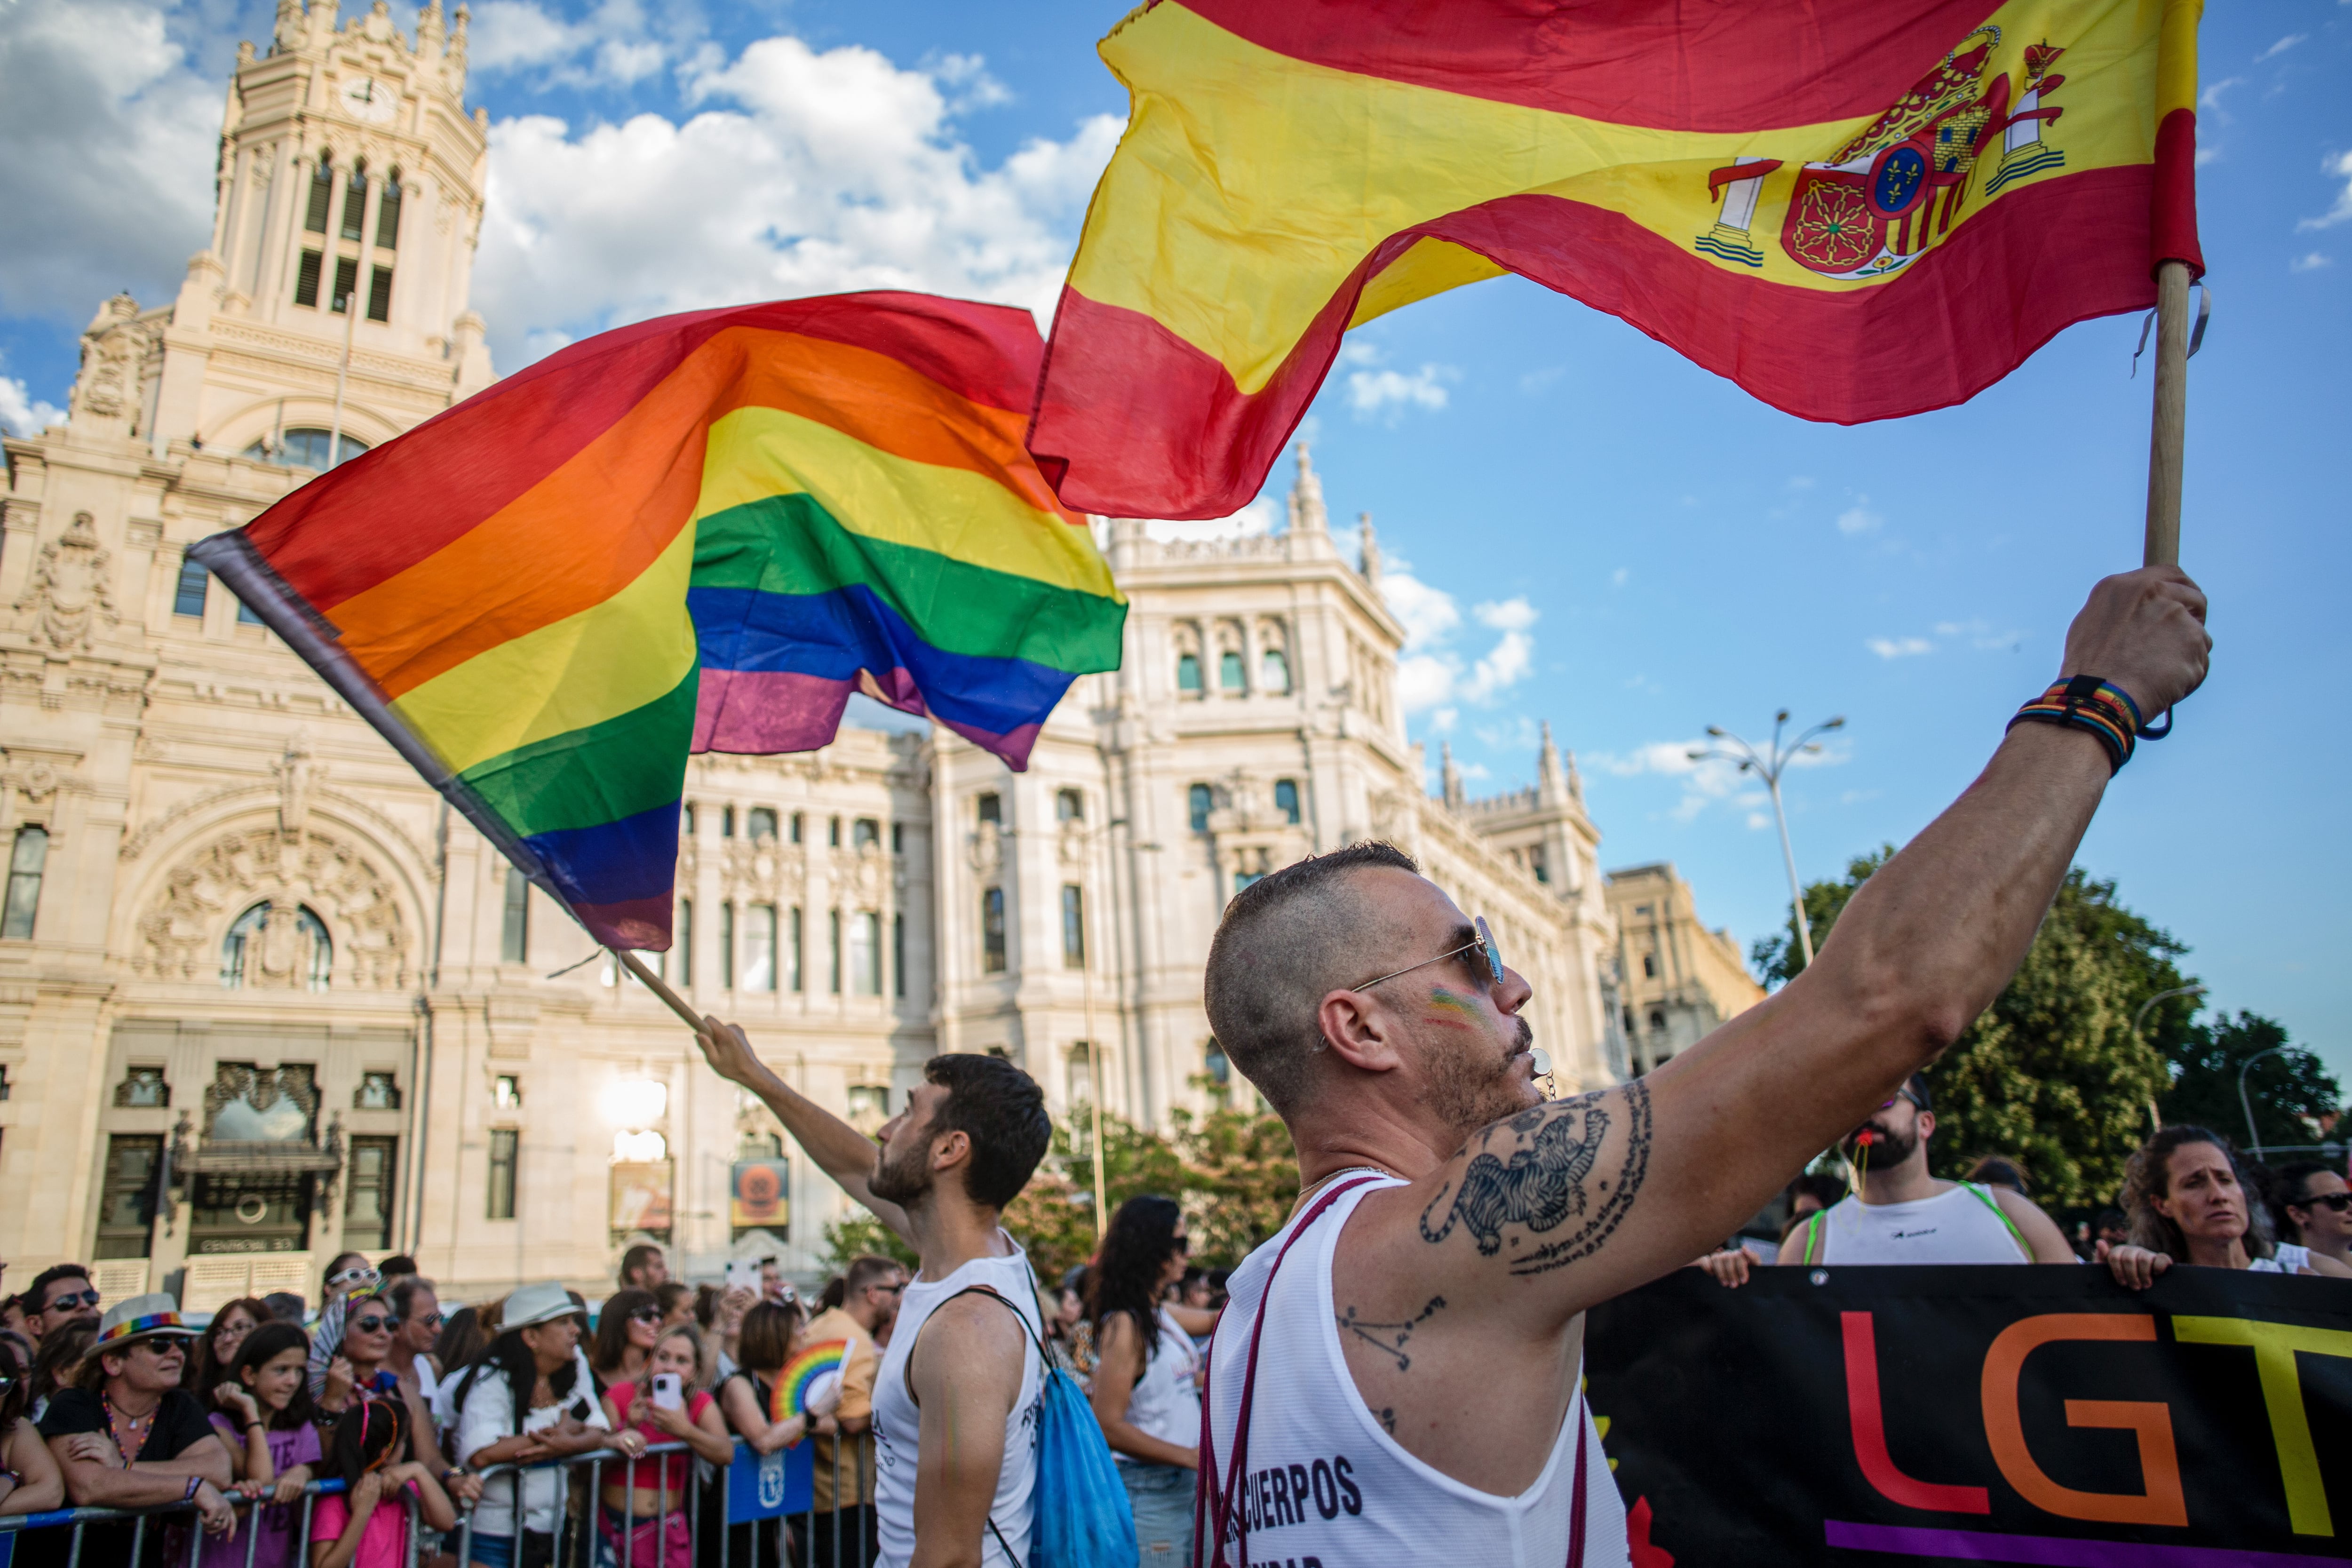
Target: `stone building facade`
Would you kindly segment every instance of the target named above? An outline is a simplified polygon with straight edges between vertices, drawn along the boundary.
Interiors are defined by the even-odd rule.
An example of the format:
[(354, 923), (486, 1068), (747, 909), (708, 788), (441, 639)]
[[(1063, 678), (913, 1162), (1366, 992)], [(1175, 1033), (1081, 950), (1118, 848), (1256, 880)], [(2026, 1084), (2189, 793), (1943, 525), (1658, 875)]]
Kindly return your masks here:
[[(656, 1236), (691, 1273), (769, 1252), (810, 1273), (845, 1201), (741, 1096), (709, 1074), (669, 1014), (521, 879), (185, 552), (209, 533), (243, 524), (338, 455), (403, 432), (493, 379), (467, 287), (482, 209), (486, 116), (464, 110), (466, 13), (427, 4), (408, 36), (376, 7), (342, 23), (333, 0), (281, 0), (270, 47), (241, 50), (225, 115), (215, 233), (169, 305), (109, 300), (89, 327), (66, 422), (7, 443), (0, 525), (0, 839), (9, 856), (0, 971), (0, 1254), (28, 1272), (59, 1258), (98, 1258), (110, 1293), (176, 1286), (193, 1307), (280, 1286), (310, 1295), (335, 1251), (412, 1251), (456, 1300), (553, 1275), (598, 1289), (629, 1239)], [(1376, 836), (1408, 847), (1465, 909), (1484, 913), (1537, 990), (1531, 1014), (1563, 1092), (1622, 1074), (1612, 919), (1576, 775), (1545, 738), (1534, 788), (1488, 801), (1428, 794), (1394, 694), (1402, 628), (1381, 599), (1377, 548), (1344, 559), (1302, 451), (1286, 531), (1213, 543), (1174, 542), (1129, 520), (1097, 524), (1130, 605), (1123, 668), (1074, 685), (1020, 776), (943, 731), (856, 727), (805, 756), (696, 758), (688, 775), (677, 947), (660, 963), (701, 1008), (741, 1019), (762, 1054), (803, 1091), (869, 1128), (898, 1109), (934, 1052), (1000, 1050), (1038, 1076), (1057, 1115), (1091, 1100), (1147, 1124), (1236, 1092), (1200, 1006), (1200, 972), (1219, 912), (1237, 886), (1307, 853)]]
[(1671, 863), (1654, 863), (1609, 872), (1604, 897), (1615, 927), (1615, 967), (1620, 977), (1620, 1025), (1634, 1072), (1646, 1072), (1701, 1038), (1723, 1022), (1763, 1000), (1766, 993), (1751, 975), (1727, 930), (1706, 928), (1696, 914), (1694, 892)]

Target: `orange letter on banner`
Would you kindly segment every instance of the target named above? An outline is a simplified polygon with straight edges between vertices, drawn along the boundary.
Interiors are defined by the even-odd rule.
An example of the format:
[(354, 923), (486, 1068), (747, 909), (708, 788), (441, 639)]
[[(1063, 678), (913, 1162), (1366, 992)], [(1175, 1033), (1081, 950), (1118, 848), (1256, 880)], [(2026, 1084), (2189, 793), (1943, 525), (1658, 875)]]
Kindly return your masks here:
[(1850, 1420), (1855, 1455), (1866, 1479), (1880, 1493), (1901, 1506), (1927, 1510), (1985, 1514), (1990, 1511), (1987, 1488), (1924, 1482), (1906, 1476), (1894, 1465), (1886, 1447), (1876, 1365), (1874, 1324), (1871, 1313), (1848, 1311), (1841, 1313)]
[(2025, 1442), (2018, 1406), (2018, 1386), (2023, 1364), (2032, 1351), (2048, 1342), (2068, 1341), (2156, 1341), (2153, 1318), (2124, 1313), (2042, 1314), (2012, 1323), (1992, 1342), (1982, 1369), (1981, 1394), (1986, 1431), (1996, 1462), (2010, 1483), (2030, 1504), (2066, 1519), (2182, 1527), (2189, 1523), (2168, 1405), (2161, 1403), (2068, 1400), (2064, 1405), (2069, 1426), (2135, 1430), (2146, 1488), (2145, 1495), (2092, 1493), (2067, 1489), (2051, 1480), (2033, 1459)]

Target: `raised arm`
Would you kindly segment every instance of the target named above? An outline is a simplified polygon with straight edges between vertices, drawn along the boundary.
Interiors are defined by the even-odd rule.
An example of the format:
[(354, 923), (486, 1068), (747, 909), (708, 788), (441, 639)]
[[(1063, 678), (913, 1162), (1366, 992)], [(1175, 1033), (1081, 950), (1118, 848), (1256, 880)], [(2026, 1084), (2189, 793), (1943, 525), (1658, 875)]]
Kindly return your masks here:
[(1003, 1463), (1005, 1424), (1021, 1392), (1027, 1332), (1011, 1307), (974, 1293), (950, 1300), (926, 1321), (908, 1373), (920, 1413), (914, 1515), (916, 1542), (908, 1568), (980, 1568), (992, 1505)]
[(697, 1037), (707, 1061), (720, 1076), (757, 1094), (802, 1148), (856, 1201), (866, 1207), (904, 1240), (914, 1245), (905, 1212), (898, 1205), (874, 1197), (868, 1181), (876, 1164), (876, 1142), (791, 1088), (757, 1058), (740, 1026), (708, 1016)]
[[(2032, 722), (2011, 730), (1969, 790), (1855, 892), (1812, 964), (1781, 990), (1640, 1081), (1534, 1108), (1486, 1128), (1430, 1177), (1365, 1201), (1367, 1247), (1348, 1268), (1352, 1276), (1423, 1282), (1444, 1297), (1454, 1324), (1474, 1318), (1543, 1340), (1574, 1313), (1689, 1262), (1756, 1211), (1803, 1163), (1865, 1118), (1911, 1074), (1935, 1060), (1997, 995), (2026, 952), (2111, 776), (2108, 754), (2089, 732)], [(2128, 690), (2150, 718), (2197, 689), (2210, 651), (2202, 595), (2175, 568), (2149, 568), (2102, 581), (2069, 631), (2062, 675), (2094, 674)]]

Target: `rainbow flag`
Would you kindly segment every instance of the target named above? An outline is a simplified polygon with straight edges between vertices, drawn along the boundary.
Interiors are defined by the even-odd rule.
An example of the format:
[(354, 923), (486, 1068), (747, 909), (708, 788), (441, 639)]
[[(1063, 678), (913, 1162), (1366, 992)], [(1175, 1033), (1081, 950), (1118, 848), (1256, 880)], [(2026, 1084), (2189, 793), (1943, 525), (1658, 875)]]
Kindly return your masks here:
[(936, 721), (1023, 769), (1039, 727), (1077, 674), (1117, 668), (1125, 605), (1083, 520), (1061, 505), (1022, 446), (1042, 345), (1025, 310), (900, 293), (864, 293), (673, 316), (583, 340), (305, 486), (246, 526), (193, 550), (505, 853), (610, 946), (662, 950), (669, 945), (680, 796), (688, 752), (811, 750), (832, 741), (853, 688)]
[(781, 1421), (815, 1410), (829, 1411), (837, 1405), (841, 1374), (852, 1347), (845, 1341), (827, 1341), (810, 1344), (793, 1356), (780, 1372), (772, 1390), (771, 1421)]
[(2193, 193), (2197, 0), (1150, 0), (1108, 36), (1099, 51), (1130, 92), (1129, 125), (1095, 194), (1055, 319), (1029, 444), (1065, 502), (1094, 512), (1166, 518), (1221, 517), (1252, 500), (1354, 326), (1441, 290), (1513, 272), (1611, 312), (1772, 405), (1807, 418), (1859, 423), (1963, 402), (2074, 321), (2152, 304), (2154, 264), (2180, 258), (2200, 270)]

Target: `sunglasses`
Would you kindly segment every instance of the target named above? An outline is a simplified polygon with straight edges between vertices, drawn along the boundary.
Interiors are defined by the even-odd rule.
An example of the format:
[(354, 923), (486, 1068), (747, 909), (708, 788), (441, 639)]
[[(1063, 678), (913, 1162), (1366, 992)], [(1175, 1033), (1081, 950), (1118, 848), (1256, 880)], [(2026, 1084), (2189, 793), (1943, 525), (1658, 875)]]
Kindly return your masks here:
[(70, 1310), (77, 1306), (96, 1307), (101, 1302), (100, 1293), (95, 1289), (86, 1289), (78, 1293), (68, 1292), (55, 1296), (40, 1310), (43, 1313)]
[(2336, 1213), (2342, 1214), (2352, 1209), (2352, 1191), (2340, 1193), (2318, 1194), (2287, 1204), (2291, 1207), (2311, 1207), (2325, 1206)]
[(1506, 974), (1498, 946), (1485, 918), (1481, 915), (1473, 921), (1475, 935), (1472, 941), (1447, 952), (1370, 980), (1351, 989), (1363, 991), (1405, 973), (1456, 957), (1465, 952), (1477, 954), (1477, 962), (1471, 965), (1473, 975), (1490, 987), (1501, 984)]
[(364, 1332), (389, 1332), (400, 1326), (400, 1320), (394, 1317), (372, 1314), (352, 1319), (349, 1324), (351, 1330)]
[(635, 1323), (658, 1324), (662, 1320), (664, 1315), (658, 1307), (645, 1307), (632, 1312), (628, 1315), (628, 1321)]
[(1877, 1109), (1883, 1110), (1890, 1109), (1900, 1100), (1908, 1100), (1916, 1108), (1920, 1107), (1920, 1102), (1913, 1092), (1906, 1088), (1900, 1090), (1893, 1097), (1883, 1102)]
[(446, 1314), (437, 1310), (421, 1316), (414, 1321), (417, 1321), (426, 1328), (436, 1329), (442, 1326), (446, 1320)]
[(330, 1288), (358, 1282), (372, 1284), (378, 1283), (380, 1277), (374, 1268), (366, 1267), (355, 1267), (341, 1270), (327, 1277), (326, 1283)]
[(1180, 1235), (1172, 1237), (1172, 1247), (1176, 1251), (1189, 1255), (1190, 1247), (1189, 1237)]

